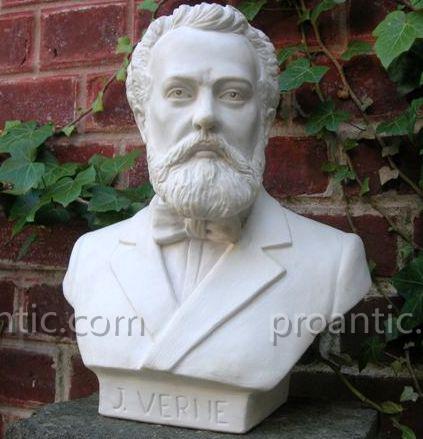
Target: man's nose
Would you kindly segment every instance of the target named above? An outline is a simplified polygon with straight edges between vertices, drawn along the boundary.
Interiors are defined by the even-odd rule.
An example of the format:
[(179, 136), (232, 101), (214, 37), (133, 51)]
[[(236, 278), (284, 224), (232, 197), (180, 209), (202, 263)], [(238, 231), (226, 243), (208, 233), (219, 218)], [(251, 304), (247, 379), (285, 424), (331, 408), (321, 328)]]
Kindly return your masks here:
[(208, 131), (213, 130), (216, 126), (216, 118), (212, 91), (205, 91), (198, 96), (198, 101), (194, 111), (193, 120), (193, 126), (195, 130), (204, 131)]

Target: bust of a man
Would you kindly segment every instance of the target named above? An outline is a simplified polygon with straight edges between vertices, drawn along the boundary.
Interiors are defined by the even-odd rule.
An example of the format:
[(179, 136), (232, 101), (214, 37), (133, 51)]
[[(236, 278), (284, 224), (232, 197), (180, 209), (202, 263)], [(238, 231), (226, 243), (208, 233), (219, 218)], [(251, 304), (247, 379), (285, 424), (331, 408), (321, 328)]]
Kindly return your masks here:
[[(298, 318), (318, 315), (327, 323), (353, 306), (368, 292), (370, 280), (361, 238), (302, 217), (281, 206), (263, 188), (264, 151), (279, 99), (277, 79), (278, 71), (274, 47), (262, 32), (250, 26), (242, 14), (232, 7), (213, 4), (202, 4), (193, 7), (181, 6), (170, 16), (160, 17), (151, 24), (134, 51), (127, 78), (127, 95), (143, 140), (146, 145), (150, 178), (156, 194), (150, 205), (130, 219), (82, 236), (75, 245), (64, 283), (64, 293), (75, 309), (79, 347), (84, 363), (97, 374), (100, 384), (100, 414), (157, 423), (234, 432), (245, 432), (263, 419), (287, 399), (290, 370), (312, 342), (317, 332), (310, 325), (298, 328)], [(280, 314), (288, 328), (281, 337), (280, 325)]]

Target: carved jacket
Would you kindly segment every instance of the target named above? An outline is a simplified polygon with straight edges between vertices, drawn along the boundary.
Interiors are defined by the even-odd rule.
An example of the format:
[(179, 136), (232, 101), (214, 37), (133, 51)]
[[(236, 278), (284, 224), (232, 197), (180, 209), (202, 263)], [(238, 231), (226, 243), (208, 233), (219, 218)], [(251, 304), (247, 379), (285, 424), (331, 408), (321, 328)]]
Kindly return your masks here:
[[(181, 306), (172, 291), (159, 246), (152, 240), (150, 210), (147, 206), (132, 218), (82, 236), (75, 245), (63, 284), (64, 294), (75, 310), (78, 343), (84, 363), (91, 369), (157, 370), (179, 375), (260, 390), (272, 389), (286, 376), (313, 340), (316, 333), (297, 321), (303, 315), (320, 314), (330, 323), (335, 314), (343, 314), (355, 305), (369, 290), (370, 280), (362, 242), (357, 235), (343, 232), (296, 214), (282, 206), (263, 190), (256, 200), (239, 241), (230, 247)], [(284, 336), (275, 336), (275, 329), (280, 332), (281, 324), (288, 325), (290, 321), (293, 328)], [(281, 315), (288, 317), (282, 323)]]

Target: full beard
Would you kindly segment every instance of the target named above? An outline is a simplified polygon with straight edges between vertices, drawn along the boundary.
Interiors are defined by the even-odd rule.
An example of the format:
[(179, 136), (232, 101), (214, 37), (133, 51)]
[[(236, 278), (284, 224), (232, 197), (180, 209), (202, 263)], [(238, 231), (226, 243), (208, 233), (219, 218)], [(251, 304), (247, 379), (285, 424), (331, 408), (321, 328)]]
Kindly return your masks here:
[[(161, 199), (180, 215), (186, 218), (205, 220), (215, 220), (234, 217), (249, 208), (253, 203), (261, 186), (262, 174), (258, 165), (245, 159), (234, 147), (228, 144), (221, 138), (214, 136), (203, 137), (199, 134), (190, 136), (173, 147), (160, 161), (156, 161), (150, 154), (148, 158), (149, 165), (150, 179), (154, 189)], [(212, 151), (216, 153), (216, 158), (196, 157), (195, 153), (206, 146), (207, 151)]]

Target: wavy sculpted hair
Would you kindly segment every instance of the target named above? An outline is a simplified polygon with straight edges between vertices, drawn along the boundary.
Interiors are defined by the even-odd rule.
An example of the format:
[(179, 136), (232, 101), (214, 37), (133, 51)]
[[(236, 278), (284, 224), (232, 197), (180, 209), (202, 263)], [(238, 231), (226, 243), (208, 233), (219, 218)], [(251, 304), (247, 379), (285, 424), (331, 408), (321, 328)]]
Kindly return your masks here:
[(263, 134), (266, 144), (271, 124), (274, 118), (279, 100), (278, 75), (278, 65), (274, 47), (267, 36), (261, 31), (251, 26), (241, 12), (229, 5), (225, 6), (213, 4), (202, 3), (194, 6), (183, 5), (174, 10), (172, 15), (159, 17), (150, 24), (143, 37), (134, 50), (128, 72), (126, 83), (128, 101), (135, 116), (142, 135), (145, 121), (145, 107), (149, 97), (152, 79), (147, 75), (147, 69), (152, 49), (159, 39), (167, 33), (177, 28), (184, 26), (197, 29), (239, 34), (247, 38), (255, 50), (259, 61), (260, 77), (258, 83), (258, 91), (261, 99), (264, 130)]

